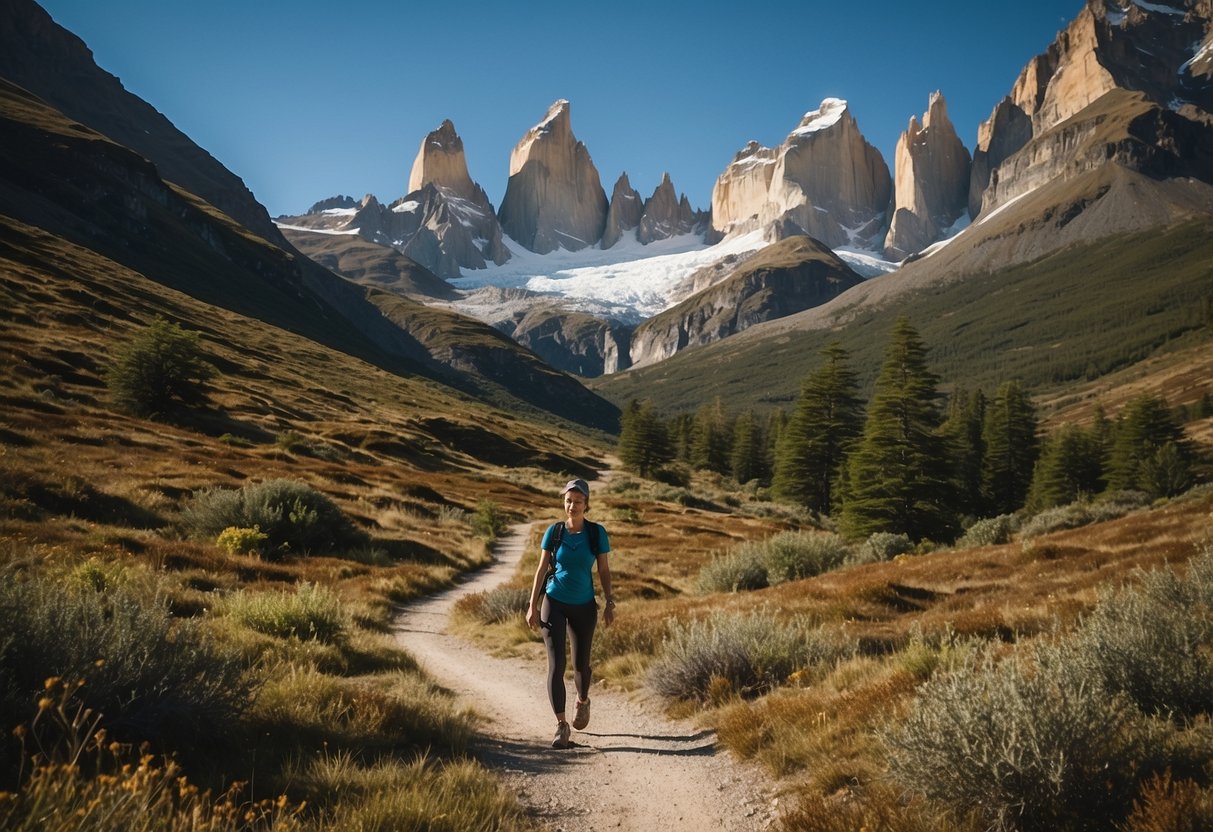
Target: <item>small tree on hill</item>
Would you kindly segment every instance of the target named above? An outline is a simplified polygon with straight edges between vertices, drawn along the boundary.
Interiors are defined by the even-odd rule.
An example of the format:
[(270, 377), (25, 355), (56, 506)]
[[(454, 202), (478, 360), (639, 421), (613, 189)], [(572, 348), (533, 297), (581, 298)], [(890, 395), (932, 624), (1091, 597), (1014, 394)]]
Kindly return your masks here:
[(868, 410), (861, 440), (849, 458), (841, 525), (843, 532), (851, 538), (864, 538), (876, 532), (905, 533), (913, 539), (951, 540), (957, 530), (957, 519), (952, 507), (955, 499), (945, 441), (939, 432), (942, 420), (938, 405), (937, 377), (927, 369), (924, 344), (905, 316), (897, 319)]
[(631, 400), (622, 413), (619, 449), (620, 458), (625, 468), (643, 477), (651, 477), (660, 467), (673, 459), (673, 450), (666, 426), (649, 401)]
[(692, 426), (690, 450), (690, 462), (693, 467), (722, 474), (730, 474), (730, 454), (731, 444), (730, 427), (725, 418), (722, 403), (718, 397), (712, 403), (704, 405), (696, 412)]
[(833, 486), (850, 446), (859, 435), (862, 427), (862, 406), (858, 396), (856, 375), (847, 364), (848, 354), (836, 341), (821, 351), (825, 363), (805, 380), (793, 414), (783, 430), (776, 450), (772, 487), (776, 497), (801, 504), (825, 515), (834, 509)]
[(1047, 438), (1036, 465), (1026, 504), (1027, 509), (1034, 513), (1051, 507), (1069, 504), (1099, 492), (1102, 486), (1102, 465), (1103, 447), (1095, 429), (1088, 430), (1078, 426), (1068, 424)]
[(1034, 406), (1018, 380), (1002, 384), (994, 398), (988, 405), (982, 431), (984, 449), (982, 469), (982, 492), (991, 515), (1011, 513), (1023, 506), (1032, 481), (1033, 471), (1039, 452), (1037, 436), (1037, 421)]
[(974, 516), (986, 516), (993, 514), (987, 508), (982, 495), (982, 464), (985, 453), (985, 445), (982, 436), (988, 402), (981, 388), (971, 394), (959, 387), (953, 393), (949, 401), (948, 416), (941, 428), (941, 432), (948, 446), (948, 453), (953, 462), (953, 482), (957, 498), (956, 508), (962, 512)]
[(113, 363), (106, 374), (106, 381), (117, 404), (137, 416), (152, 416), (164, 413), (176, 404), (192, 406), (205, 401), (205, 384), (213, 376), (213, 368), (203, 359), (198, 333), (185, 331), (178, 325), (158, 317), (118, 350)]
[[(1188, 479), (1187, 475), (1192, 459), (1191, 449), (1165, 400), (1156, 396), (1142, 395), (1129, 402), (1115, 428), (1107, 469), (1107, 487), (1109, 491), (1130, 490), (1146, 491), (1154, 496), (1173, 496), (1175, 489)], [(1173, 449), (1162, 452), (1167, 445), (1174, 445)], [(1166, 473), (1160, 473), (1160, 464)]]
[(733, 439), (731, 453), (731, 474), (738, 483), (745, 483), (755, 480), (765, 480), (768, 475), (766, 460), (764, 438), (752, 411), (747, 410), (738, 416), (734, 423), (732, 433)]

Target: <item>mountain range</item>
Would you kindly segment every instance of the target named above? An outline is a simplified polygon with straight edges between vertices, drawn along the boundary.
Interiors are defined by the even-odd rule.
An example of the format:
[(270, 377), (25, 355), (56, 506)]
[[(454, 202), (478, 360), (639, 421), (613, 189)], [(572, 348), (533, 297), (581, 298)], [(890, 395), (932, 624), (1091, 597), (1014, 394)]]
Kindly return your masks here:
[[(922, 116), (912, 115), (896, 146), (893, 170), (865, 139), (845, 100), (827, 99), (801, 119), (781, 145), (767, 148), (751, 142), (724, 167), (713, 188), (710, 211), (694, 211), (666, 178), (647, 201), (633, 190), (624, 173), (607, 199), (587, 148), (573, 135), (569, 102), (558, 100), (513, 149), (507, 193), (495, 217), (484, 199), (465, 212), (450, 246), (443, 242), (451, 224), (427, 219), (415, 236), (385, 234), (382, 208), (371, 195), (338, 214), (321, 201), (304, 217), (278, 218), (283, 227), (352, 233), (393, 246), (470, 291), (480, 284), (503, 288), (499, 273), (517, 274), (512, 288), (534, 287), (536, 274), (564, 267), (537, 262), (529, 272), (500, 268), (512, 253), (609, 250), (628, 238), (643, 244), (692, 234), (707, 246), (754, 236), (746, 256), (781, 240), (805, 236), (842, 257), (854, 272), (844, 283), (889, 272), (863, 293), (846, 292), (830, 307), (831, 295), (806, 291), (793, 276), (802, 263), (763, 272), (763, 279), (727, 280), (745, 266), (731, 253), (688, 281), (697, 291), (714, 290), (699, 302), (718, 310), (750, 310), (722, 328), (719, 313), (684, 314), (688, 280), (667, 285), (661, 308), (622, 316), (545, 292), (514, 294), (512, 315), (485, 314), (486, 297), (442, 300), (492, 323), (560, 369), (590, 377), (650, 365), (688, 348), (718, 342), (754, 325), (825, 305), (823, 312), (899, 293), (899, 288), (949, 282), (966, 273), (1014, 266), (1072, 246), (1207, 215), (1213, 171), (1210, 152), (1211, 11), (1205, 0), (1168, 4), (1091, 0), (1047, 49), (1026, 65), (1003, 101), (995, 102), (971, 153), (960, 141), (941, 91), (931, 92)], [(472, 189), (460, 143), (449, 121), (423, 141), (409, 180), (409, 191), (390, 210), (437, 216), (436, 203), (469, 205)], [(293, 242), (309, 252), (321, 245), (316, 236), (288, 229)], [(426, 149), (437, 142), (444, 148), (443, 165), (430, 164)], [(855, 261), (860, 254), (880, 265), (867, 271)], [(753, 303), (754, 294), (779, 300)], [(633, 248), (624, 257), (646, 259)]]
[[(946, 354), (958, 353), (1016, 298), (1034, 325), (1007, 325), (1032, 339), (992, 338), (979, 349), (1001, 354), (994, 370), (957, 358), (957, 382), (988, 382), (999, 375), (1028, 375), (1043, 386), (1121, 366), (1176, 338), (1195, 338), (1202, 329), (1172, 305), (1198, 304), (1208, 293), (1207, 240), (1213, 208), (1213, 0), (1160, 3), (1092, 1), (1021, 74), (981, 128), (972, 153), (960, 141), (941, 92), (931, 92), (898, 141), (893, 170), (863, 136), (845, 100), (828, 99), (804, 115), (778, 147), (749, 144), (721, 169), (708, 210), (694, 210), (666, 176), (646, 200), (622, 174), (607, 195), (587, 147), (573, 133), (571, 103), (558, 99), (513, 148), (506, 194), (496, 208), (469, 175), (462, 140), (449, 120), (422, 138), (402, 197), (384, 205), (375, 196), (323, 198), (302, 216), (271, 218), (238, 178), (95, 63), (86, 45), (28, 0), (9, 0), (1, 25), (0, 211), (20, 228), (38, 228), (203, 301), (249, 315), (401, 373), (420, 375), (480, 399), (613, 430), (620, 402), (642, 395), (673, 409), (689, 409), (726, 390), (739, 405), (789, 402), (823, 339), (839, 337), (863, 354), (888, 314), (919, 314)], [(550, 274), (591, 255), (650, 280), (622, 307), (601, 293), (578, 306), (551, 290)], [(1114, 303), (1160, 323), (1143, 327), (1132, 312), (1110, 319), (1053, 313), (1062, 286), (1078, 307), (1115, 287)], [(1072, 342), (1075, 323), (1097, 328), (1109, 355), (1091, 355), (1088, 340), (1064, 361), (1040, 358), (1045, 345)], [(1152, 253), (1141, 269), (1169, 274), (1167, 286), (1123, 274), (1135, 251)]]

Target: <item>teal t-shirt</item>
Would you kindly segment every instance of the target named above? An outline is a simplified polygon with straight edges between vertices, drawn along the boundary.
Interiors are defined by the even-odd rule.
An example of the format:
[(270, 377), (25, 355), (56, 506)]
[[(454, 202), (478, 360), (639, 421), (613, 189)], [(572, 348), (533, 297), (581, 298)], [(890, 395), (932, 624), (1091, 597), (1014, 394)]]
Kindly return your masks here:
[[(555, 574), (547, 585), (546, 592), (552, 599), (568, 604), (585, 604), (594, 601), (593, 569), (597, 561), (589, 544), (587, 523), (579, 533), (572, 533), (566, 528), (563, 533), (560, 544), (555, 553)], [(600, 555), (609, 552), (609, 542), (605, 528), (595, 524), (599, 536), (598, 547)], [(541, 549), (549, 551), (555, 526), (549, 526), (541, 543)]]

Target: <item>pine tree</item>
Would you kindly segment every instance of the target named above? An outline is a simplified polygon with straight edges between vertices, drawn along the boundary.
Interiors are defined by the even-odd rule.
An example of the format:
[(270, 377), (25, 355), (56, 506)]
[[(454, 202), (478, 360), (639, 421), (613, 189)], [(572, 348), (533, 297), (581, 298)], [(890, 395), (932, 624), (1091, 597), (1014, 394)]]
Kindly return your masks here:
[[(1157, 489), (1170, 490), (1186, 478), (1176, 468), (1189, 469), (1193, 454), (1180, 426), (1176, 423), (1168, 406), (1162, 398), (1146, 394), (1137, 397), (1127, 404), (1116, 427), (1107, 466), (1107, 491), (1142, 490), (1157, 496), (1174, 496)], [(1162, 461), (1171, 470), (1162, 481), (1150, 466), (1159, 464), (1157, 458), (1161, 450), (1169, 444), (1173, 445)]]
[[(1174, 443), (1181, 465), (1191, 465), (1191, 449), (1165, 400), (1148, 394), (1144, 394), (1128, 402), (1118, 421), (1107, 464), (1107, 491), (1152, 491), (1144, 467), (1167, 443)], [(1173, 496), (1158, 494), (1154, 496)]]
[(772, 488), (777, 498), (798, 503), (825, 515), (834, 509), (833, 484), (850, 446), (861, 431), (862, 413), (855, 373), (848, 367), (848, 353), (835, 341), (821, 352), (825, 363), (804, 381), (795, 409), (782, 433), (776, 450)]
[(624, 408), (621, 419), (621, 429), (618, 447), (619, 454), (624, 467), (643, 477), (650, 477), (663, 465), (673, 459), (673, 452), (665, 424), (648, 401), (631, 400)]
[(895, 324), (866, 417), (861, 440), (848, 459), (847, 490), (840, 525), (847, 537), (864, 538), (875, 532), (905, 533), (913, 539), (950, 540), (956, 535), (957, 523), (945, 442), (939, 431), (942, 419), (937, 402), (937, 377), (928, 370), (925, 359), (925, 347), (907, 318), (901, 316)]
[(696, 412), (691, 434), (690, 461), (695, 468), (711, 471), (722, 474), (728, 474), (730, 470), (729, 452), (731, 447), (731, 440), (721, 401), (718, 397), (711, 403), (703, 406)]
[(1047, 438), (1036, 465), (1026, 504), (1027, 508), (1034, 513), (1050, 507), (1069, 504), (1099, 492), (1101, 488), (1103, 448), (1096, 427), (1089, 430), (1068, 424)]
[(734, 423), (732, 434), (731, 465), (731, 475), (737, 483), (742, 484), (755, 480), (764, 480), (767, 475), (764, 448), (765, 443), (761, 432), (757, 425), (753, 412), (748, 410), (738, 416)]
[(940, 430), (948, 445), (948, 455), (953, 461), (953, 483), (957, 497), (956, 507), (959, 511), (977, 517), (990, 515), (982, 494), (982, 465), (985, 449), (982, 433), (988, 401), (980, 388), (969, 395), (963, 388), (956, 388), (949, 401), (948, 416)]
[(982, 469), (982, 491), (989, 513), (993, 515), (1012, 513), (1023, 506), (1032, 481), (1033, 471), (1039, 452), (1035, 409), (1029, 397), (1017, 380), (1002, 384), (988, 407), (982, 431), (984, 450)]

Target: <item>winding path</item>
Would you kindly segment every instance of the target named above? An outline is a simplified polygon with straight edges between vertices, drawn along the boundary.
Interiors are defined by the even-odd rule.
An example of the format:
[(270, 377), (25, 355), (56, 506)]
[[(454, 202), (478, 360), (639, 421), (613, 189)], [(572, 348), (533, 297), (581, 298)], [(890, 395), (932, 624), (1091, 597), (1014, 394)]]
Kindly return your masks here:
[(775, 803), (755, 770), (742, 766), (717, 751), (714, 733), (663, 718), (650, 704), (595, 686), (592, 695), (592, 720), (587, 730), (573, 733), (574, 747), (563, 751), (549, 747), (555, 725), (544, 691), (544, 670), (541, 660), (494, 658), (446, 631), (453, 605), (463, 595), (492, 589), (513, 575), (528, 539), (529, 525), (514, 526), (496, 545), (494, 563), (447, 592), (402, 607), (394, 624), (396, 641), (416, 658), (428, 674), (484, 719), (478, 751), (547, 829), (574, 832), (607, 829), (701, 832), (768, 829), (775, 814)]

